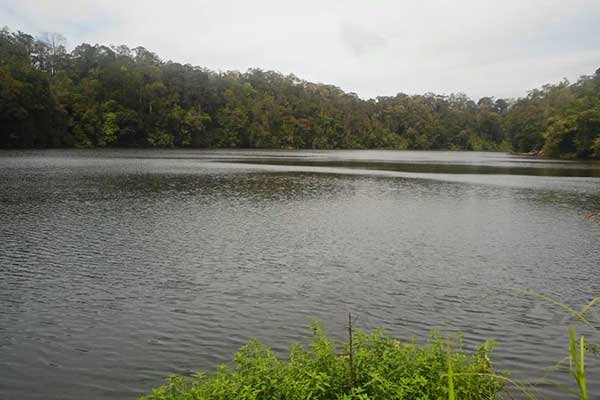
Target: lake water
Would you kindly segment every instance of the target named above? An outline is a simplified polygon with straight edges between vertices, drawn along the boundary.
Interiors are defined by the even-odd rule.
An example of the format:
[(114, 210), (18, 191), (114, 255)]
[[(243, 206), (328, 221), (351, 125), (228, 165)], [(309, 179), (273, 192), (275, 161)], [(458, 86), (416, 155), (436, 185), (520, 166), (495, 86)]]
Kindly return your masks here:
[[(309, 322), (316, 318), (324, 322), (333, 336), (344, 339), (348, 310), (362, 329), (383, 326), (397, 338), (424, 337), (435, 327), (445, 333), (464, 332), (466, 348), (473, 348), (485, 338), (495, 338), (497, 368), (510, 370), (516, 379), (540, 378), (545, 368), (566, 357), (569, 317), (557, 307), (516, 292), (515, 288), (530, 289), (579, 307), (600, 293), (600, 221), (585, 217), (600, 208), (600, 164), (539, 160), (498, 153), (367, 151), (161, 151), (139, 150), (97, 151), (59, 151), (0, 152), (0, 399), (133, 399), (160, 384), (167, 375), (212, 369), (229, 358), (252, 336), (283, 352), (292, 341), (310, 338)], [(590, 370), (591, 393), (600, 393), (598, 368)], [(550, 375), (561, 383), (571, 382), (564, 371)], [(563, 398), (554, 391), (550, 398)]]

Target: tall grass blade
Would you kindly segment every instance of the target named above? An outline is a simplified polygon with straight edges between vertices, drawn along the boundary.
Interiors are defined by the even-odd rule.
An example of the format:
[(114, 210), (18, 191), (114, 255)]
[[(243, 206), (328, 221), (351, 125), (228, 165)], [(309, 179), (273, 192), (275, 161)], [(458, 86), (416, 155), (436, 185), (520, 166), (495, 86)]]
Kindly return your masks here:
[(595, 305), (598, 303), (600, 303), (600, 296), (597, 297), (593, 299), (582, 309), (581, 314), (584, 315)]
[(448, 400), (456, 400), (454, 388), (454, 384), (452, 366), (452, 360), (450, 348), (448, 345)]
[(583, 308), (581, 312), (575, 310), (569, 306), (550, 297), (532, 291), (520, 289), (514, 289), (515, 291), (549, 302), (558, 306), (562, 308), (575, 317), (580, 321), (600, 335), (600, 329), (592, 324), (585, 316), (591, 307), (600, 302), (600, 297), (595, 298)]
[(586, 377), (585, 376), (585, 339), (582, 335), (578, 341), (576, 337), (576, 325), (571, 325), (569, 332), (569, 347), (572, 363), (571, 372), (580, 390), (580, 400), (588, 400)]
[(495, 379), (499, 381), (503, 381), (513, 386), (520, 392), (529, 400), (536, 400), (536, 396), (524, 385), (505, 376), (493, 373), (453, 373), (453, 376), (482, 376), (489, 377)]

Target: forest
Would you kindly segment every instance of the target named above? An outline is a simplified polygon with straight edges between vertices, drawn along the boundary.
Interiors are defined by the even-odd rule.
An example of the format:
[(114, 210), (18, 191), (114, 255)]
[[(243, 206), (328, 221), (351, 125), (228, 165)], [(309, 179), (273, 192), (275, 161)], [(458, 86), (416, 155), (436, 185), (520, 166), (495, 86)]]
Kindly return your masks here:
[(354, 93), (348, 93), (335, 86), (305, 81), (295, 76), (257, 69), (223, 72), (165, 60), (143, 47), (112, 46), (81, 44), (67, 52), (64, 36), (50, 33), (39, 37), (5, 28), (0, 31), (0, 148), (113, 147), (279, 148), (290, 149), (357, 149), (492, 150), (534, 154), (555, 158), (600, 158), (600, 69), (572, 83), (566, 80), (529, 91), (526, 97), (515, 99), (481, 98), (476, 102), (464, 94), (438, 95), (431, 93), (420, 95), (400, 94), (364, 100)]

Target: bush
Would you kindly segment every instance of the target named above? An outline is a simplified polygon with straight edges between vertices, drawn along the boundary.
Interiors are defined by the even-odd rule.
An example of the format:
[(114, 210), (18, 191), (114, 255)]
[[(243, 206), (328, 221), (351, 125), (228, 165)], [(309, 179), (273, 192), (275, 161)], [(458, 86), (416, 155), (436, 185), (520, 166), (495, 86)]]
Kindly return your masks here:
[(491, 342), (486, 342), (473, 354), (468, 354), (463, 351), (459, 340), (444, 339), (434, 332), (425, 346), (419, 346), (414, 341), (402, 342), (388, 337), (382, 329), (369, 334), (361, 331), (355, 332), (353, 344), (354, 379), (350, 379), (349, 344), (344, 345), (344, 355), (337, 354), (334, 342), (325, 335), (321, 324), (313, 324), (314, 338), (307, 348), (297, 344), (291, 345), (288, 361), (282, 361), (267, 347), (252, 339), (235, 357), (233, 367), (221, 366), (212, 377), (199, 372), (191, 378), (171, 376), (166, 385), (155, 389), (142, 400), (220, 399), (226, 400), (275, 399), (284, 400), (303, 399), (449, 399), (494, 399), (502, 386), (493, 372), (489, 356), (492, 346)]

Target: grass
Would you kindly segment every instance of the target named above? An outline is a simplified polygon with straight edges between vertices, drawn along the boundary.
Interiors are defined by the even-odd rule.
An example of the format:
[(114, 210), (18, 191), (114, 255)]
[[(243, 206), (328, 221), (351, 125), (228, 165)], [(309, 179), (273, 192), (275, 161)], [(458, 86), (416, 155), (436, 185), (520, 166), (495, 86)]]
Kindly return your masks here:
[(585, 354), (585, 339), (583, 335), (578, 340), (576, 336), (576, 326), (572, 325), (569, 331), (570, 335), (569, 340), (569, 345), (571, 365), (571, 372), (577, 384), (580, 391), (580, 400), (588, 400), (586, 377)]
[[(589, 396), (587, 382), (587, 366), (585, 360), (587, 352), (593, 355), (598, 355), (598, 347), (592, 344), (588, 344), (584, 335), (577, 336), (577, 331), (578, 325), (582, 324), (596, 336), (600, 336), (600, 328), (590, 321), (587, 316), (590, 310), (595, 306), (600, 303), (600, 296), (593, 299), (579, 311), (551, 297), (530, 291), (518, 290), (520, 292), (529, 296), (534, 297), (559, 307), (575, 318), (576, 321), (569, 326), (569, 356), (567, 357), (569, 364), (568, 369), (576, 384), (578, 390), (574, 391), (568, 388), (556, 385), (557, 388), (571, 394), (575, 398), (582, 400), (589, 400)], [(562, 361), (556, 365), (561, 366)]]

